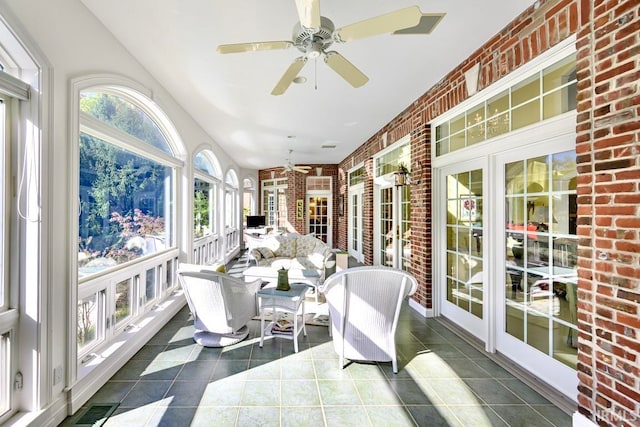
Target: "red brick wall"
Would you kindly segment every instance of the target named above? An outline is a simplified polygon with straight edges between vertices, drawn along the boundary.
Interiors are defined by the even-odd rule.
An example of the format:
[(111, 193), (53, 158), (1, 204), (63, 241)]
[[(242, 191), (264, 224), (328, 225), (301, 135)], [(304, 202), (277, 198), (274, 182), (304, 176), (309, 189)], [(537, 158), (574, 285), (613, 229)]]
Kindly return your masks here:
[[(418, 182), (412, 186), (412, 266), (421, 287), (414, 299), (427, 308), (432, 307), (431, 258), (431, 197), (430, 130), (427, 123), (467, 98), (463, 73), (476, 63), (481, 65), (479, 90), (490, 85), (567, 37), (577, 34), (578, 109), (576, 150), (578, 157), (578, 225), (579, 243), (578, 266), (578, 325), (580, 330), (578, 356), (579, 412), (599, 425), (640, 426), (640, 206), (640, 116), (640, 6), (637, 0), (616, 1), (590, 0), (540, 0), (524, 12), (439, 82), (340, 163), (338, 191), (344, 193), (347, 187), (345, 171), (363, 161), (369, 174), (365, 184), (365, 236), (373, 236), (373, 209), (372, 156), (382, 149), (382, 136), (385, 132), (390, 143), (408, 134), (412, 137), (412, 179)], [(337, 221), (340, 247), (346, 248), (347, 217)], [(365, 243), (366, 263), (373, 261), (372, 241)]]
[[(333, 177), (332, 181), (333, 189), (333, 201), (334, 217), (337, 217), (338, 201), (338, 194), (337, 189), (338, 181), (338, 170), (337, 165), (331, 164), (310, 164), (311, 168), (309, 174), (304, 174), (297, 172), (289, 172), (285, 175), (280, 174), (282, 168), (275, 168), (260, 170), (258, 175), (260, 183), (259, 186), (260, 192), (258, 196), (259, 201), (258, 210), (262, 213), (262, 193), (261, 182), (264, 180), (271, 180), (271, 171), (275, 171), (275, 175), (276, 179), (283, 178), (287, 178), (287, 205), (288, 231), (306, 234), (307, 209), (306, 202), (306, 178), (309, 176), (316, 176), (316, 168), (321, 166), (322, 170), (321, 176), (329, 176)], [(301, 199), (305, 201), (304, 216), (302, 219), (298, 219), (296, 214), (297, 206), (297, 200)], [(334, 243), (338, 233), (338, 221), (334, 220), (332, 225), (333, 229)]]
[(578, 155), (579, 279), (578, 285), (579, 355), (579, 412), (601, 425), (640, 426), (640, 223), (640, 159), (638, 152), (640, 137), (640, 4), (636, 1), (581, 1), (582, 19), (577, 41), (579, 93), (576, 151)]
[[(383, 148), (382, 143), (383, 134), (387, 133), (387, 143), (393, 143), (406, 135), (411, 134), (412, 158), (410, 168), (412, 172), (411, 200), (412, 206), (412, 273), (418, 278), (419, 290), (412, 298), (427, 308), (432, 308), (432, 268), (431, 245), (432, 236), (431, 221), (431, 132), (427, 123), (457, 105), (468, 97), (465, 84), (464, 73), (477, 63), (481, 64), (478, 91), (490, 85), (577, 31), (582, 11), (578, 6), (578, 0), (552, 1), (541, 0), (532, 6), (478, 49), (474, 53), (379, 131), (340, 164), (340, 168), (344, 170), (363, 161), (367, 162)], [(373, 236), (373, 187), (372, 176), (369, 175), (365, 187), (365, 236)], [(365, 247), (365, 261), (370, 265), (373, 260), (373, 246), (371, 241)], [(340, 234), (347, 235), (346, 221), (340, 224)], [(341, 182), (340, 187), (346, 188), (346, 182)]]

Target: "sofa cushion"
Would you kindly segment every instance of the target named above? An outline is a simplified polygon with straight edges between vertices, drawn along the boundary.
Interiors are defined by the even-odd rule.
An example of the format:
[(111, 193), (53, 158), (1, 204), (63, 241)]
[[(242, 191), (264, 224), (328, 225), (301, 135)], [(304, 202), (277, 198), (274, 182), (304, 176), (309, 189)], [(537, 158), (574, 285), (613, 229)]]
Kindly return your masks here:
[(277, 247), (274, 251), (276, 257), (295, 257), (296, 253), (296, 249), (297, 237), (281, 235), (274, 237), (278, 244)]
[(312, 253), (317, 243), (321, 241), (312, 235), (306, 235), (302, 236), (299, 236), (297, 240), (296, 247), (296, 252), (295, 257), (305, 257)]

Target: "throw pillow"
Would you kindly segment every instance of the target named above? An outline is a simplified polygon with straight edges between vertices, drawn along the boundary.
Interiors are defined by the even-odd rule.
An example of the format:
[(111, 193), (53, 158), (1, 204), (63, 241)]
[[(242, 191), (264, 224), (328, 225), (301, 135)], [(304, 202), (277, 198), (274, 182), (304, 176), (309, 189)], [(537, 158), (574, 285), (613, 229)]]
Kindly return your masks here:
[(276, 249), (275, 253), (277, 257), (283, 257), (292, 258), (296, 256), (296, 246), (297, 238), (295, 237), (281, 236), (277, 236), (276, 238), (279, 244), (278, 248)]
[(258, 248), (257, 250), (261, 255), (264, 258), (271, 258), (275, 257), (275, 253), (270, 249), (265, 247), (260, 247), (262, 248)]
[(216, 262), (212, 262), (214, 263), (207, 263), (206, 266), (209, 271), (213, 271), (221, 273), (226, 273), (226, 268), (224, 264), (222, 263)]

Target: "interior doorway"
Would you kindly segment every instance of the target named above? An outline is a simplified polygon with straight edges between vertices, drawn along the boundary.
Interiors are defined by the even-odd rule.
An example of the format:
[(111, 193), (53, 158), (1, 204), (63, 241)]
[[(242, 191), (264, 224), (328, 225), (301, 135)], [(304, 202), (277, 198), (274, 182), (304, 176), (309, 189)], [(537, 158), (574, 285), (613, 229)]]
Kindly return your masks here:
[(307, 193), (306, 198), (307, 214), (307, 232), (314, 235), (331, 247), (332, 245), (332, 200), (333, 196), (331, 188), (331, 177), (320, 176), (318, 177), (307, 177)]

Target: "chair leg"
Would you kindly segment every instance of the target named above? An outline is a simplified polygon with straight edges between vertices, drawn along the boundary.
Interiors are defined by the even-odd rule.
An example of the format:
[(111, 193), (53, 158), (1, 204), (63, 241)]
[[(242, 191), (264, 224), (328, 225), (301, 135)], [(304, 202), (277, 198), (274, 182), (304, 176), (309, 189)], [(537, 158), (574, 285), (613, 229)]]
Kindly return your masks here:
[(397, 354), (395, 348), (395, 341), (393, 344), (393, 348), (391, 352), (391, 356), (393, 372), (395, 374), (397, 374), (398, 370), (397, 363)]

